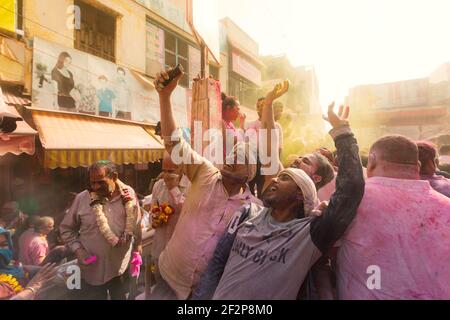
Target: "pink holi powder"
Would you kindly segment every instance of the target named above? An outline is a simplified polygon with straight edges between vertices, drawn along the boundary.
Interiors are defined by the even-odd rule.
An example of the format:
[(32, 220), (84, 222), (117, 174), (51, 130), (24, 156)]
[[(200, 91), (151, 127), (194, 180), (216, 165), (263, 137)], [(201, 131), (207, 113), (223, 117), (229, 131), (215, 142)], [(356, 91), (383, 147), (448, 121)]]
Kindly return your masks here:
[(92, 264), (96, 262), (97, 260), (97, 256), (93, 255), (94, 256), (91, 256), (85, 259), (84, 262), (87, 264)]

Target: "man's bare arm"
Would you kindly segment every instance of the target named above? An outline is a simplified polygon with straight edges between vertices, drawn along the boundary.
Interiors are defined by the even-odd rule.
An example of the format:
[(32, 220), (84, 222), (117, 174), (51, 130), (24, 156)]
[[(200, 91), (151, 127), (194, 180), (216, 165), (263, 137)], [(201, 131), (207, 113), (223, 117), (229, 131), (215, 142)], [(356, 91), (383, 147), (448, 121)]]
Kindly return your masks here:
[(182, 73), (171, 81), (167, 86), (163, 86), (163, 82), (169, 78), (167, 71), (163, 71), (157, 74), (154, 83), (156, 89), (159, 95), (160, 105), (161, 127), (161, 134), (164, 140), (166, 150), (171, 153), (173, 145), (171, 142), (171, 137), (177, 128), (177, 125), (173, 113), (171, 101), (171, 96), (173, 92), (177, 86), (180, 78), (182, 77), (183, 73)]

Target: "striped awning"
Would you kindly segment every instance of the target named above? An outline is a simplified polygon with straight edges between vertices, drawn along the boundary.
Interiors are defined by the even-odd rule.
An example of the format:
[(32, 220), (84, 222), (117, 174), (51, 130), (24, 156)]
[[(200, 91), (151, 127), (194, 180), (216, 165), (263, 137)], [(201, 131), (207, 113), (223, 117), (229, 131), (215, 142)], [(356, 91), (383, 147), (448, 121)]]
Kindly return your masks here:
[(4, 102), (4, 94), (0, 86), (0, 111), (3, 115), (19, 119), (16, 123), (17, 127), (12, 133), (5, 134), (0, 132), (0, 156), (10, 153), (16, 155), (24, 153), (31, 155), (35, 154), (35, 139), (37, 132), (30, 127), (22, 118), (17, 111), (15, 107), (8, 105)]
[(119, 165), (124, 164), (134, 164), (154, 162), (163, 157), (164, 147), (149, 134), (138, 124), (120, 120), (103, 118), (87, 115), (30, 109), (44, 150), (44, 167), (49, 169), (76, 167), (87, 167), (97, 161), (102, 160), (109, 160)]
[(24, 97), (20, 96), (17, 95), (7, 91), (6, 90), (3, 94), (5, 103), (12, 106), (21, 105), (26, 106), (31, 105), (31, 100), (28, 99)]

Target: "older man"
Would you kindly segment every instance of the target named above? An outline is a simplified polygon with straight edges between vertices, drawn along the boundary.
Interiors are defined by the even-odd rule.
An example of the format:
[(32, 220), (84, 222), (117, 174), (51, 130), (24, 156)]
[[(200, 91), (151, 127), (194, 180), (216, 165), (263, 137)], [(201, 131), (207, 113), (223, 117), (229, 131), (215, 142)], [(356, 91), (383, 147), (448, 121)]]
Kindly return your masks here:
[(253, 202), (260, 203), (250, 192), (246, 183), (254, 177), (256, 169), (256, 161), (252, 162), (250, 152), (245, 152), (245, 162), (237, 163), (233, 161), (238, 150), (246, 149), (245, 144), (238, 144), (231, 156), (231, 162), (227, 162), (222, 170), (217, 169), (212, 163), (192, 150), (189, 144), (179, 136), (173, 142), (171, 138), (177, 127), (172, 112), (171, 95), (177, 84), (181, 74), (164, 87), (163, 82), (169, 78), (167, 72), (161, 72), (154, 82), (159, 94), (161, 117), (161, 129), (166, 149), (171, 155), (176, 153), (183, 159), (188, 159), (180, 164), (181, 170), (191, 182), (191, 186), (172, 237), (159, 258), (159, 271), (167, 285), (155, 291), (153, 298), (158, 299), (170, 296), (171, 298), (186, 299), (190, 296), (213, 253), (219, 239), (233, 214), (244, 204)]
[[(153, 238), (151, 251), (154, 264), (158, 265), (159, 256), (164, 249), (171, 238), (180, 216), (190, 183), (187, 177), (179, 172), (181, 171), (179, 167), (173, 163), (169, 154), (165, 152), (162, 165), (162, 179), (156, 182), (153, 188), (151, 203), (151, 208), (165, 204), (170, 205), (174, 211), (169, 217), (168, 222), (153, 221), (152, 226), (156, 229)], [(156, 284), (156, 291), (160, 285), (161, 286), (160, 282), (162, 281), (160, 273), (156, 272), (155, 276)]]
[(127, 290), (126, 279), (126, 272), (129, 266), (132, 251), (141, 252), (141, 244), (140, 211), (135, 193), (132, 188), (122, 183), (118, 178), (117, 166), (109, 161), (100, 161), (89, 167), (89, 189), (84, 191), (77, 195), (69, 211), (60, 225), (61, 236), (64, 241), (76, 255), (82, 272), (82, 286), (75, 298), (80, 299), (106, 299), (109, 291), (111, 299), (125, 299)]
[(450, 299), (450, 269), (447, 261), (450, 256), (450, 230), (448, 226), (450, 219), (450, 199), (432, 189), (428, 181), (419, 180), (420, 167), (417, 144), (402, 136), (386, 136), (375, 142), (370, 149), (364, 197), (358, 209), (357, 216), (343, 239), (338, 254), (338, 294), (340, 299)]

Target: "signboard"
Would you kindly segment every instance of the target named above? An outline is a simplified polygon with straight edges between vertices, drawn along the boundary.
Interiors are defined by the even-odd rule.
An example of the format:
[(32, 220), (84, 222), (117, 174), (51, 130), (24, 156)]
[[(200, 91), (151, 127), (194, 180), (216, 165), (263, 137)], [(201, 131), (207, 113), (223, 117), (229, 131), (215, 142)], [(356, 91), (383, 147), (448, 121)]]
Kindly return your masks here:
[(2, 29), (6, 30), (10, 32), (15, 32), (15, 25), (16, 13), (15, 0), (2, 0), (1, 2), (0, 13), (0, 29)]
[[(32, 94), (32, 102), (34, 107), (73, 112), (151, 123), (155, 123), (159, 121), (160, 114), (159, 109), (159, 100), (156, 90), (138, 80), (134, 73), (126, 67), (122, 67), (100, 58), (74, 49), (64, 47), (36, 38), (34, 42)], [(174, 112), (180, 125), (187, 125), (187, 116), (186, 93), (184, 88), (178, 87), (175, 92), (173, 98)]]
[(187, 21), (187, 0), (136, 0), (136, 1), (154, 12), (190, 34), (192, 33), (189, 25)]
[(261, 85), (261, 71), (257, 67), (244, 57), (236, 51), (234, 49), (232, 52), (232, 70), (236, 73), (242, 76), (256, 85), (259, 86)]
[(25, 49), (25, 46), (22, 42), (4, 37), (0, 36), (0, 80), (11, 82), (22, 83), (24, 82)]
[(154, 75), (164, 69), (165, 63), (164, 38), (164, 30), (154, 25), (147, 21), (146, 30), (146, 73), (150, 75)]

